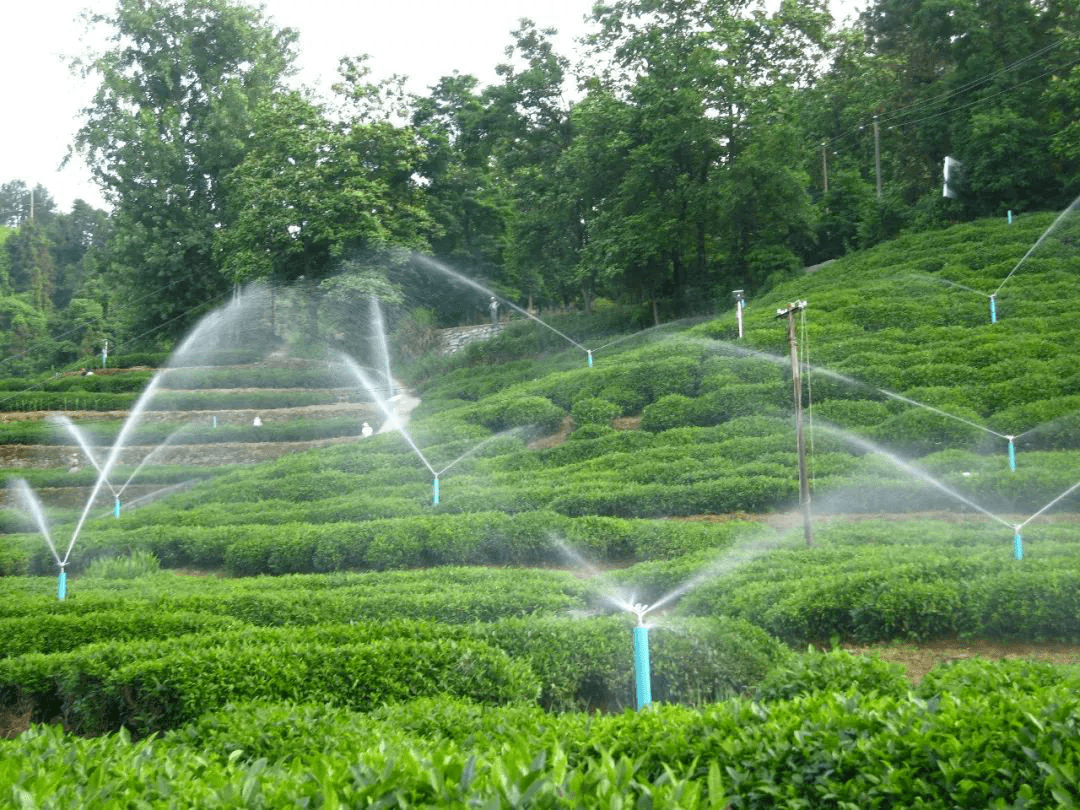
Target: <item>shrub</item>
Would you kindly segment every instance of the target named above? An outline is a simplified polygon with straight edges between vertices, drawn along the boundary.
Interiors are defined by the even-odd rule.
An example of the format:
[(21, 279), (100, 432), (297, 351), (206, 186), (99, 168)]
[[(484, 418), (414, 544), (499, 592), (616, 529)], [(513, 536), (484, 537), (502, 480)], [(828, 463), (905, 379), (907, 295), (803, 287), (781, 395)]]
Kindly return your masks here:
[(886, 662), (875, 656), (855, 655), (839, 648), (823, 653), (811, 648), (803, 655), (797, 656), (768, 673), (756, 689), (756, 700), (784, 700), (817, 692), (835, 692), (847, 695), (858, 693), (867, 696), (884, 696), (901, 697), (907, 694), (908, 688), (901, 665)]
[(88, 577), (95, 577), (105, 579), (131, 579), (148, 575), (160, 570), (160, 560), (151, 552), (143, 550), (134, 550), (129, 555), (121, 557), (97, 558), (87, 566), (84, 575)]
[(575, 425), (579, 427), (587, 425), (599, 424), (608, 425), (621, 414), (620, 408), (612, 402), (596, 397), (586, 397), (574, 403), (571, 409), (571, 415)]
[(708, 403), (701, 399), (693, 398), (673, 392), (644, 407), (642, 414), (641, 428), (655, 433), (677, 427), (708, 424), (701, 420), (707, 415)]
[(472, 409), (467, 418), (497, 432), (517, 427), (533, 427), (542, 432), (551, 431), (559, 427), (566, 415), (564, 410), (545, 397), (537, 396), (517, 396), (510, 394), (503, 394), (487, 398)]

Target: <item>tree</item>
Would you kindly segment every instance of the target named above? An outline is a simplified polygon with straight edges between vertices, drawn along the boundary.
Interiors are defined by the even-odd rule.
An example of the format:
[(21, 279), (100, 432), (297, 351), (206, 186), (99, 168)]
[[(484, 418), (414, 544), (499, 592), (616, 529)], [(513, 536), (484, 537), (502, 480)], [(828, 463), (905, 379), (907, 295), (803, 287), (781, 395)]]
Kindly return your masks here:
[(411, 122), (422, 141), (424, 157), (417, 169), (424, 179), (427, 207), (437, 229), (430, 240), (434, 257), (492, 282), (502, 265), (508, 203), (505, 197), (505, 183), (493, 158), (497, 133), (493, 127), (495, 115), (489, 99), (476, 92), (478, 82), (474, 76), (455, 74), (442, 77), (427, 96), (414, 98)]
[(389, 248), (424, 249), (430, 224), (414, 174), (422, 154), (413, 132), (381, 120), (338, 125), (328, 120), (321, 109), (296, 93), (281, 94), (262, 104), (255, 117), (255, 132), (248, 155), (224, 180), (233, 221), (219, 230), (214, 242), (226, 275), (237, 284), (261, 277), (281, 282), (303, 279), (314, 283), (334, 273), (349, 255), (376, 253)]
[[(896, 66), (897, 91), (883, 103), (895, 111), (883, 133), (882, 150), (892, 156), (889, 173), (907, 203), (940, 196), (942, 160), (948, 154), (965, 164), (966, 194), (947, 210), (970, 217), (1001, 213), (1007, 208), (1060, 208), (1078, 191), (1077, 162), (1059, 149), (1061, 134), (1071, 121), (1071, 113), (1056, 108), (1077, 55), (1074, 32), (1078, 21), (1074, 3), (1035, 3), (1030, 0), (879, 0), (862, 16), (869, 46), (877, 57)], [(922, 209), (943, 208), (927, 200)]]
[(32, 218), (40, 224), (47, 223), (55, 214), (56, 204), (48, 190), (40, 184), (35, 185), (31, 191), (22, 180), (15, 180), (0, 185), (0, 225), (16, 227)]
[(805, 248), (811, 213), (805, 198), (804, 149), (791, 98), (792, 89), (811, 81), (827, 40), (828, 15), (818, 3), (783, 2), (772, 15), (744, 0), (728, 4), (710, 0), (623, 0), (595, 7), (594, 16), (600, 27), (592, 46), (611, 61), (602, 82), (631, 108), (623, 131), (606, 133), (626, 152), (620, 177), (594, 213), (586, 258), (618, 288), (652, 301), (669, 300), (677, 311), (699, 306), (717, 284), (746, 286), (749, 253), (757, 247), (794, 253)]
[[(578, 182), (569, 172), (568, 152), (574, 140), (572, 108), (563, 96), (570, 61), (556, 52), (550, 39), (557, 33), (554, 29), (538, 29), (530, 19), (522, 19), (514, 33), (514, 45), (505, 49), (509, 61), (496, 67), (503, 83), (490, 88), (487, 94), (496, 118), (496, 153), (507, 182), (507, 194), (512, 200), (507, 217), (507, 246), (504, 285), (516, 287), (524, 304), (530, 307), (537, 301), (568, 303), (579, 293), (575, 270), (585, 238), (585, 223)], [(589, 306), (590, 290), (581, 289), (585, 307)]]
[(254, 9), (231, 0), (119, 0), (113, 15), (91, 15), (89, 21), (111, 27), (111, 48), (82, 65), (85, 73), (99, 76), (99, 86), (75, 140), (114, 211), (115, 234), (110, 251), (110, 262), (127, 280), (133, 293), (141, 298), (136, 325), (143, 329), (162, 327), (176, 335), (227, 290), (228, 282), (213, 258), (213, 233), (233, 218), (223, 197), (223, 177), (242, 162), (253, 134), (253, 112), (260, 102), (278, 90), (292, 63), (295, 32), (275, 29)]

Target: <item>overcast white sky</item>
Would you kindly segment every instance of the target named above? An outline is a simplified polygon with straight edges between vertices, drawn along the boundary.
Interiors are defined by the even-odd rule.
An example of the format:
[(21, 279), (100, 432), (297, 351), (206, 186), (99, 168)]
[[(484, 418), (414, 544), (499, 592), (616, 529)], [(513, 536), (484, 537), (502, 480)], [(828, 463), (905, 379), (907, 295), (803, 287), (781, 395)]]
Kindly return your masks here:
[[(593, 0), (476, 0), (454, 3), (443, 0), (264, 0), (265, 10), (277, 26), (298, 29), (300, 78), (304, 83), (328, 85), (335, 77), (338, 58), (367, 52), (376, 78), (396, 73), (410, 76), (410, 89), (418, 93), (454, 70), (475, 75), (483, 82), (495, 81), (494, 66), (505, 59), (504, 52), (520, 17), (528, 17), (542, 27), (558, 27), (560, 52), (573, 56), (573, 39), (587, 30), (583, 20)], [(80, 123), (80, 111), (89, 101), (95, 86), (75, 79), (67, 68), (70, 58), (85, 54), (90, 45), (77, 18), (82, 9), (108, 13), (115, 7), (114, 0), (33, 0), (6, 3), (0, 34), (0, 110), (0, 183), (22, 179), (29, 187), (41, 182), (65, 212), (79, 196), (97, 207), (104, 205), (83, 164), (76, 158), (62, 171), (58, 168)]]

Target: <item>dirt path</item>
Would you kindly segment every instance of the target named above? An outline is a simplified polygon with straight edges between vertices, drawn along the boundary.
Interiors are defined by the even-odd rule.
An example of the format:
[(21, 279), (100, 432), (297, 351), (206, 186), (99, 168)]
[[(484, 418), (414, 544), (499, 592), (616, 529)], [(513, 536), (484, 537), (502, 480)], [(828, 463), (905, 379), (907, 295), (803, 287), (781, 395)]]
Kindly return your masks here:
[(843, 645), (849, 652), (877, 655), (884, 660), (902, 665), (909, 681), (917, 684), (935, 665), (972, 658), (977, 658), (991, 661), (1005, 659), (1030, 659), (1049, 662), (1055, 664), (1080, 664), (1080, 645), (1021, 642), (1001, 642), (977, 640), (940, 640), (917, 643), (910, 642), (860, 646)]

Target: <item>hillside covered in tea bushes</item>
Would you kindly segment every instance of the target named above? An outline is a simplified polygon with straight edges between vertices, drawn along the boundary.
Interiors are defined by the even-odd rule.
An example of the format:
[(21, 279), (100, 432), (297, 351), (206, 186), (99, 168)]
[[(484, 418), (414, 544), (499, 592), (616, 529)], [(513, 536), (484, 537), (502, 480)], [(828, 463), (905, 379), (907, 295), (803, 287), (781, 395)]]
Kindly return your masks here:
[[(263, 409), (264, 427), (334, 443), (255, 464), (148, 465), (137, 475), (159, 487), (186, 486), (114, 517), (103, 498), (72, 549), (67, 599), (56, 600), (56, 562), (22, 510), (4, 510), (0, 551), (0, 732), (16, 738), (0, 741), (0, 796), (28, 807), (100, 804), (137, 795), (150, 806), (352, 806), (1045, 807), (1078, 803), (1077, 667), (1026, 661), (956, 661), (914, 684), (893, 664), (843, 651), (843, 645), (958, 639), (1080, 644), (1080, 565), (1074, 488), (1080, 480), (1080, 334), (1071, 312), (1080, 299), (1070, 221), (1048, 214), (984, 221), (908, 236), (802, 274), (747, 302), (741, 340), (734, 312), (640, 331), (626, 311), (562, 317), (554, 324), (593, 355), (528, 319), (456, 355), (394, 356), (396, 374), (420, 401), (403, 429), (359, 438), (360, 413), (292, 421)], [(192, 365), (167, 372), (140, 432), (148, 448), (190, 421), (184, 443), (257, 443), (269, 435), (250, 424), (207, 426), (222, 397), (323, 392), (382, 421), (366, 393), (344, 384), (334, 362), (260, 369), (236, 359), (216, 368)], [(6, 471), (40, 493), (53, 536), (65, 546), (94, 473), (45, 467)], [(800, 518), (787, 321), (775, 313), (800, 300), (807, 304), (797, 323), (815, 535), (807, 548)], [(634, 712), (633, 605), (650, 606), (653, 707)], [(0, 425), (0, 437), (43, 452), (64, 443), (48, 425), (24, 419)], [(89, 412), (75, 415), (102, 449), (121, 431), (118, 414), (89, 424)], [(131, 396), (147, 383), (146, 372), (132, 370)], [(174, 398), (185, 386), (196, 396), (181, 409)]]

